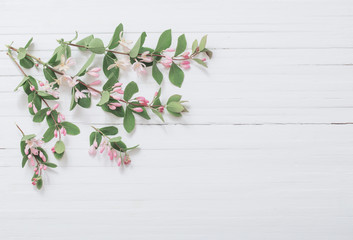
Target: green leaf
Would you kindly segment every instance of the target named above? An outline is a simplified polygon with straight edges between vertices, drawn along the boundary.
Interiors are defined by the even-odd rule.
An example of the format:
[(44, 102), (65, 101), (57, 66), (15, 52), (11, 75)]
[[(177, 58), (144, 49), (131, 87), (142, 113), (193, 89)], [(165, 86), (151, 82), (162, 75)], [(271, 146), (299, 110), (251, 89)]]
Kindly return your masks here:
[(202, 51), (205, 52), (207, 56), (208, 56), (211, 60), (213, 56), (213, 52), (210, 50), (206, 48)]
[(61, 45), (57, 47), (54, 51), (53, 55), (48, 62), (49, 65), (54, 66), (58, 65), (61, 61), (61, 56), (64, 55), (65, 57), (65, 50), (64, 46)]
[(140, 146), (138, 145), (134, 145), (136, 146), (130, 147), (125, 149), (125, 151), (134, 149)]
[(56, 142), (55, 147), (55, 152), (59, 154), (63, 153), (65, 150), (65, 145), (63, 141), (60, 140)]
[(119, 75), (119, 68), (117, 67), (111, 68), (113, 69), (108, 70), (108, 67), (113, 64), (114, 64), (117, 59), (117, 58), (114, 53), (108, 52), (107, 52), (104, 57), (103, 62), (103, 71), (106, 77), (110, 80), (115, 81), (118, 79)]
[(77, 104), (75, 100), (75, 88), (72, 88), (71, 93), (71, 97), (70, 110), (69, 108), (70, 111), (74, 109)]
[(131, 81), (125, 88), (124, 92), (124, 96), (123, 97), (125, 101), (129, 101), (133, 95), (139, 91), (137, 84), (133, 81)]
[(116, 48), (119, 44), (120, 38), (120, 34), (123, 30), (123, 25), (120, 23), (116, 28), (114, 32), (113, 36), (109, 44), (108, 43), (108, 48), (111, 49), (112, 49)]
[(94, 36), (92, 35), (90, 35), (81, 40), (76, 43), (77, 45), (81, 45), (86, 47), (86, 48), (79, 47), (81, 48), (78, 49), (82, 50), (86, 50), (87, 47), (88, 48), (89, 43), (94, 39)]
[(112, 147), (117, 150), (121, 152), (126, 152), (127, 148), (126, 144), (124, 142), (120, 141), (119, 142), (115, 142), (111, 144)]
[(44, 119), (46, 115), (46, 113), (49, 109), (50, 108), (45, 108), (40, 110), (34, 115), (33, 120), (35, 122), (42, 122)]
[[(133, 111), (133, 113), (138, 115), (148, 120), (150, 119), (150, 117), (147, 112), (145, 107), (141, 107), (143, 106), (140, 107), (144, 110), (141, 112), (137, 112)], [(135, 106), (129, 105), (129, 108), (133, 109), (134, 107), (135, 109)]]
[(21, 82), (19, 84), (14, 90), (15, 91), (17, 91), (21, 86), (25, 84), (25, 83), (28, 79), (28, 76), (25, 76)]
[(108, 135), (116, 135), (118, 132), (118, 128), (117, 128), (113, 126), (107, 126), (109, 127), (104, 127), (99, 129), (103, 134)]
[(183, 105), (178, 102), (172, 102), (168, 104), (166, 108), (167, 108), (167, 110), (171, 112), (178, 113), (182, 112), (184, 109)]
[(23, 156), (22, 163), (22, 167), (23, 169), (28, 160), (28, 157), (27, 156)]
[(33, 67), (34, 66), (34, 62), (32, 58), (28, 56), (25, 57), (19, 61), (21, 66), (27, 69), (29, 69)]
[(193, 60), (204, 67), (208, 68), (207, 64), (203, 61), (201, 59), (193, 58)]
[(90, 66), (93, 61), (95, 57), (95, 55), (93, 52), (91, 55), (83, 66), (76, 75), (79, 76), (83, 75), (86, 71), (86, 69)]
[(145, 39), (147, 35), (145, 32), (143, 32), (137, 41), (134, 46), (131, 50), (130, 53), (129, 52), (131, 58), (136, 58), (139, 52), (141, 47), (143, 46)]
[(55, 100), (58, 99), (53, 96), (53, 95), (46, 93), (48, 92), (41, 91), (37, 91), (37, 94), (45, 99), (51, 100)]
[(37, 189), (40, 190), (42, 188), (43, 182), (42, 178), (41, 178), (37, 180), (36, 185)]
[(54, 111), (51, 111), (50, 115), (47, 115), (46, 120), (48, 124), (48, 126), (52, 126), (56, 124), (57, 123), (53, 120), (58, 118), (58, 113), (55, 109)]
[(27, 52), (26, 48), (22, 48), (22, 47), (18, 49), (18, 53), (17, 58), (20, 60), (26, 57)]
[(101, 54), (105, 53), (105, 49), (104, 44), (102, 40), (98, 38), (95, 38), (91, 40), (88, 46), (88, 49), (92, 52), (97, 54)]
[(23, 156), (27, 156), (25, 153), (25, 148), (26, 144), (24, 140), (23, 142), (21, 139), (20, 145), (20, 149)]
[(131, 109), (130, 108), (126, 108), (123, 124), (126, 131), (129, 133), (134, 129), (135, 125), (135, 118), (133, 114)]
[[(36, 148), (43, 153), (47, 160), (48, 160), (48, 156), (46, 152), (43, 148), (39, 147)], [(42, 161), (43, 162), (41, 158), (39, 158), (41, 162)]]
[(182, 36), (179, 36), (177, 45), (175, 53), (174, 57), (175, 56), (177, 56), (184, 52), (187, 46), (187, 42), (184, 34), (180, 35)]
[(119, 142), (121, 141), (121, 137), (116, 137), (109, 139), (109, 141), (110, 143)]
[(168, 105), (170, 102), (179, 102), (181, 100), (182, 96), (177, 94), (170, 96), (167, 102)]
[(164, 119), (162, 113), (155, 109), (152, 109), (152, 112), (156, 115), (164, 122)]
[[(88, 93), (83, 93), (87, 96), (84, 98), (82, 98), (78, 99), (78, 105), (84, 108), (89, 108), (91, 104), (91, 98)], [(81, 83), (79, 82), (80, 83), (76, 84), (76, 88), (80, 91), (85, 90), (87, 90), (87, 87)]]
[(204, 50), (207, 42), (207, 35), (203, 36), (200, 42), (199, 49), (200, 52)]
[(163, 75), (157, 66), (157, 64), (154, 60), (152, 68), (152, 75), (153, 77), (159, 85), (160, 85), (163, 79)]
[(169, 30), (164, 31), (161, 35), (159, 39), (156, 47), (155, 52), (161, 52), (161, 51), (166, 49), (170, 47), (172, 39), (171, 30), (172, 29), (167, 29)]
[(96, 137), (96, 132), (92, 132), (89, 137), (89, 139), (90, 147), (92, 145)]
[(172, 84), (174, 84), (176, 86), (181, 87), (182, 84), (184, 79), (184, 72), (173, 62), (171, 66), (169, 74), (169, 78)]
[(21, 141), (25, 141), (33, 138), (37, 135), (34, 134), (30, 134), (28, 135), (24, 135), (21, 140)]
[(74, 124), (70, 122), (62, 122), (61, 125), (66, 129), (67, 133), (67, 134), (72, 135), (78, 135), (80, 133), (80, 129)]
[(196, 50), (198, 46), (198, 41), (196, 40), (195, 39), (192, 45), (192, 52), (193, 54)]
[(30, 45), (32, 43), (33, 37), (26, 43), (26, 44), (24, 48), (27, 49)]
[(43, 164), (51, 168), (55, 168), (58, 166), (56, 164), (48, 162), (43, 162)]
[(56, 128), (55, 125), (53, 125), (49, 127), (46, 131), (43, 136), (43, 139), (41, 139), (45, 142), (48, 142), (54, 138), (54, 132)]
[(50, 69), (46, 67), (44, 69), (43, 67), (44, 78), (45, 76), (46, 80), (48, 80), (49, 83), (54, 82), (55, 82), (55, 81), (57, 78), (54, 72), (55, 71), (53, 71)]
[(113, 114), (118, 117), (124, 117), (124, 108), (122, 107), (118, 107), (114, 110), (112, 110), (108, 107), (108, 103), (115, 103), (119, 101), (110, 99), (110, 101), (106, 104), (102, 105), (101, 108), (105, 111)]
[(96, 104), (100, 106), (108, 102), (110, 97), (110, 92), (107, 91), (103, 91), (102, 94), (101, 98), (98, 104)]
[(114, 84), (118, 82), (116, 79), (112, 78), (113, 79), (108, 79), (108, 80), (103, 86), (103, 90), (107, 91), (108, 90), (113, 89), (111, 88), (115, 85)]
[(55, 152), (53, 153), (55, 157), (55, 158), (59, 160), (60, 159), (63, 157), (64, 153), (64, 152), (59, 154)]

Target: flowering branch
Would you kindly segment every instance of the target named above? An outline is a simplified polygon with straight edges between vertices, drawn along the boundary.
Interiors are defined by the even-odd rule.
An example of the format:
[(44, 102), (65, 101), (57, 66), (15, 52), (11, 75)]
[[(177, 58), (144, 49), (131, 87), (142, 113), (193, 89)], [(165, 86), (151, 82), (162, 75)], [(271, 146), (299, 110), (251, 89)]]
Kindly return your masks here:
[(22, 165), (22, 169), (29, 160), (30, 165), (34, 167), (34, 174), (31, 180), (33, 185), (35, 185), (38, 189), (42, 189), (43, 181), (42, 174), (48, 167), (52, 168), (56, 168), (57, 166), (56, 164), (48, 162), (48, 156), (46, 152), (42, 147), (43, 141), (35, 138), (37, 136), (34, 134), (26, 135), (22, 129), (16, 124), (17, 127), (20, 131), (22, 135), (22, 138), (20, 143), (22, 156), (23, 156)]

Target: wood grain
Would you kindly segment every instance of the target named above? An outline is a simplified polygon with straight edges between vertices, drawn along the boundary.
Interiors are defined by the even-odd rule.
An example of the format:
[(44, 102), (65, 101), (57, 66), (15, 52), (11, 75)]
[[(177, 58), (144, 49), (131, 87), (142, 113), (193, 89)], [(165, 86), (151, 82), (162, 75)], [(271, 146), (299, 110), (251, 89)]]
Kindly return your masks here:
[[(353, 2), (349, 0), (285, 0), (229, 0), (216, 2), (211, 0), (147, 1), (139, 0), (131, 1), (103, 0), (99, 1), (5, 0), (0, 2), (0, 36), (2, 44), (24, 45), (31, 36), (35, 37), (30, 52), (48, 60), (59, 38), (71, 39), (77, 29), (81, 37), (93, 34), (108, 42), (116, 25), (123, 21), (128, 39), (136, 40), (142, 30), (147, 32), (146, 44), (153, 47), (162, 31), (172, 27), (174, 42), (181, 33), (186, 33), (188, 42), (208, 34), (208, 45), (214, 52), (214, 59), (210, 60), (208, 70), (194, 65), (187, 73), (182, 89), (171, 86), (165, 70), (162, 99), (166, 100), (169, 95), (179, 92), (188, 102), (191, 111), (181, 118), (166, 117), (166, 123), (161, 123), (156, 117), (149, 121), (137, 117), (136, 131), (128, 135), (123, 129), (121, 120), (103, 112), (93, 104), (91, 110), (79, 109), (68, 111), (69, 88), (63, 88), (60, 110), (72, 121), (80, 126), (82, 134), (64, 138), (68, 148), (66, 156), (58, 163), (59, 167), (45, 175), (45, 188), (38, 192), (30, 185), (31, 169), (20, 167), (19, 134), (13, 123), (19, 123), (25, 131), (41, 134), (45, 131), (45, 124), (33, 123), (26, 107), (26, 96), (22, 91), (12, 92), (22, 78), (20, 73), (6, 55), (5, 48), (0, 49), (0, 128), (2, 135), (0, 141), (0, 239), (154, 239), (171, 239), (318, 240), (349, 240), (353, 239), (352, 176), (353, 134), (353, 79)], [(97, 126), (116, 125), (129, 145), (141, 144), (141, 148), (131, 153), (133, 164), (126, 168), (118, 168), (115, 163), (102, 155), (92, 159), (88, 154), (88, 137), (92, 123)], [(159, 87), (151, 77), (139, 78), (132, 72), (121, 72), (121, 79), (125, 84), (133, 80), (139, 83), (141, 95), (151, 96)], [(73, 56), (81, 63), (89, 56), (73, 48)], [(41, 80), (42, 72), (34, 69), (27, 72)], [(99, 56), (93, 64), (99, 65), (102, 60)]]

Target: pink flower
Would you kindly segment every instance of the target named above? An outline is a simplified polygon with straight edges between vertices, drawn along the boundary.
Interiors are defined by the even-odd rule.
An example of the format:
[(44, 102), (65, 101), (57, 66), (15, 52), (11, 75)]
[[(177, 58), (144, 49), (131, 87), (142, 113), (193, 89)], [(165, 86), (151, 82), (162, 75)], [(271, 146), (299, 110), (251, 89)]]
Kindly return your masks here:
[(56, 110), (59, 106), (58, 102), (57, 104), (55, 104), (53, 108), (52, 109), (52, 110)]
[(125, 52), (129, 52), (130, 50), (129, 45), (133, 42), (129, 40), (126, 40), (123, 36), (123, 32), (121, 31), (119, 35), (120, 40), (119, 41), (120, 46), (122, 46)]
[(35, 105), (33, 105), (33, 112), (35, 113), (39, 112), (38, 111)]
[(100, 85), (101, 84), (101, 80), (97, 80), (89, 84), (91, 86)]
[(43, 82), (39, 82), (39, 84), (42, 88), (44, 85), (44, 83)]
[(117, 87), (113, 89), (113, 93), (114, 92), (121, 94), (124, 94), (124, 92), (121, 87)]
[(143, 109), (141, 107), (139, 107), (131, 109), (136, 112), (140, 112), (138, 113), (143, 112)]
[(99, 77), (99, 73), (101, 70), (101, 68), (95, 67), (97, 68), (93, 68), (88, 71), (87, 70), (87, 74), (97, 78)]
[(65, 57), (63, 54), (61, 57), (61, 62), (58, 66), (54, 67), (56, 69), (60, 71), (64, 71), (64, 72), (68, 70), (71, 66), (75, 65), (75, 61), (71, 57), (66, 60), (65, 61)]
[(122, 83), (118, 83), (120, 82), (116, 83), (113, 85), (113, 88), (118, 87), (120, 87), (124, 84)]
[(46, 158), (44, 154), (42, 154), (44, 153), (40, 151), (39, 155), (43, 161), (44, 162), (46, 162)]
[(75, 100), (77, 103), (79, 99), (83, 98), (87, 98), (87, 95), (84, 93), (89, 93), (89, 92), (88, 90), (84, 90), (80, 91), (76, 88), (75, 96)]
[(89, 150), (89, 154), (91, 155), (95, 155), (97, 151), (97, 147), (98, 145), (96, 139), (90, 147)]
[(140, 57), (137, 57), (140, 59), (144, 62), (149, 63), (153, 61), (153, 58), (151, 56), (147, 56), (149, 55), (149, 51), (146, 51), (142, 53)]
[(123, 105), (120, 103), (109, 103), (108, 106), (111, 110), (115, 110), (117, 107), (121, 107)]
[(58, 123), (63, 122), (61, 121), (65, 121), (65, 117), (61, 112), (59, 115), (58, 113), (58, 118), (57, 119)]
[(147, 100), (143, 97), (137, 97), (136, 99), (138, 100), (140, 104), (144, 106), (148, 106), (149, 101)]
[(54, 137), (57, 138), (58, 136), (58, 132), (56, 128), (54, 131)]
[(54, 154), (55, 153), (55, 146), (51, 148), (51, 150)]
[(121, 166), (121, 160), (122, 162), (121, 157), (119, 157), (117, 163), (118, 166)]
[(46, 164), (45, 166), (44, 164), (43, 170), (46, 170), (47, 168)]
[(205, 62), (207, 59), (205, 58), (200, 59)]
[(145, 64), (140, 62), (136, 60), (135, 59), (135, 63), (132, 66), (133, 70), (137, 72), (137, 74), (141, 75), (146, 73), (147, 72), (146, 70), (146, 66)]
[(51, 114), (51, 110), (50, 110), (46, 112), (46, 116), (47, 114), (48, 116)]
[(154, 97), (157, 97), (158, 96), (158, 92), (159, 91), (155, 92)]
[(35, 89), (35, 88), (32, 84), (30, 87), (31, 92), (32, 91), (36, 90)]
[(185, 60), (187, 61), (182, 61), (180, 64), (180, 66), (184, 69), (189, 69), (190, 67), (190, 61)]
[(171, 57), (167, 56), (165, 56), (165, 58), (159, 62), (165, 67), (168, 68), (170, 68), (173, 61)]
[(110, 96), (116, 100), (120, 101), (121, 99), (121, 97), (114, 95), (112, 95)]
[(123, 70), (127, 70), (129, 68), (130, 64), (129, 60), (125, 59), (121, 59), (123, 60), (117, 60), (112, 64), (107, 67), (107, 70), (110, 70), (114, 68), (118, 68)]
[(129, 157), (127, 156), (125, 156), (124, 159), (124, 164), (127, 165), (131, 163), (131, 161)]
[(31, 101), (28, 105), (28, 108), (32, 108), (33, 107), (33, 103)]
[(164, 106), (160, 106), (158, 109), (159, 112), (163, 113), (164, 111)]
[(65, 128), (63, 127), (61, 127), (60, 131), (63, 136), (66, 136), (67, 132)]
[(181, 55), (186, 59), (189, 59), (190, 58), (189, 54), (191, 53), (189, 52), (185, 52)]
[(173, 48), (168, 48), (163, 51), (165, 52), (175, 52), (175, 49)]

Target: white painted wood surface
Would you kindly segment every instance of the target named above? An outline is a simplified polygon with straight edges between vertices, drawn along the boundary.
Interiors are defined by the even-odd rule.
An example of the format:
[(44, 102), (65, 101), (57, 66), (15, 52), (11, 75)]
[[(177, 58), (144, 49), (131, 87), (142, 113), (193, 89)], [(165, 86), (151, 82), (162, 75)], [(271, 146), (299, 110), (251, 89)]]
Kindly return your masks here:
[[(353, 240), (353, 176), (352, 171), (353, 137), (352, 114), (353, 100), (353, 2), (349, 0), (291, 0), (285, 1), (265, 0), (191, 1), (187, 0), (171, 1), (128, 1), (106, 0), (96, 1), (70, 0), (54, 1), (2, 0), (0, 4), (0, 28), (1, 44), (7, 44), (15, 40), (14, 46), (21, 46), (33, 35), (35, 44), (30, 50), (47, 60), (58, 38), (70, 39), (76, 29), (83, 36), (92, 33), (108, 41), (116, 25), (123, 21), (129, 39), (136, 39), (140, 32), (147, 31), (147, 44), (155, 43), (161, 31), (172, 27), (174, 39), (184, 31), (189, 41), (209, 33), (208, 46), (215, 52), (207, 70), (194, 66), (187, 72), (183, 87), (179, 90), (166, 81), (163, 85), (165, 97), (173, 93), (180, 93), (190, 101), (190, 113), (179, 119), (168, 117), (165, 125), (155, 118), (150, 121), (139, 120), (134, 134), (126, 135), (121, 126), (121, 120), (104, 113), (98, 109), (68, 111), (68, 100), (62, 99), (63, 112), (82, 129), (81, 135), (64, 139), (68, 146), (66, 157), (58, 163), (60, 168), (47, 174), (44, 189), (40, 192), (33, 189), (29, 181), (32, 170), (20, 168), (19, 134), (14, 125), (16, 121), (27, 132), (44, 133), (43, 125), (33, 123), (24, 106), (26, 102), (24, 93), (12, 91), (21, 79), (20, 73), (10, 61), (2, 48), (0, 58), (0, 126), (2, 134), (0, 141), (0, 239), (170, 239), (313, 240)], [(104, 157), (90, 158), (87, 152), (89, 127), (92, 123), (98, 126), (117, 124), (129, 144), (141, 144), (141, 149), (132, 153), (133, 163), (131, 167), (121, 169)], [(123, 82), (138, 81), (142, 93), (151, 95), (158, 87), (152, 78), (138, 79), (133, 72), (120, 75)], [(74, 50), (80, 63), (86, 56)], [(40, 76), (40, 72), (30, 71), (34, 76)]]

